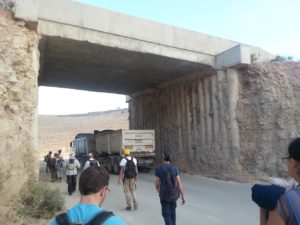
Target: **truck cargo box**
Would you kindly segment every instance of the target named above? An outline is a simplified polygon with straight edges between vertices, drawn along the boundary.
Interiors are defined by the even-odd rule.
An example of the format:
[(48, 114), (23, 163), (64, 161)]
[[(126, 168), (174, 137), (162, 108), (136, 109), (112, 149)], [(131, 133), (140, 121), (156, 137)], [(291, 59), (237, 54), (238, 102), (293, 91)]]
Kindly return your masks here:
[(77, 136), (74, 141), (74, 149), (76, 153), (76, 155), (86, 155), (90, 152), (95, 152), (95, 141), (93, 135), (94, 134), (86, 134), (78, 136)]
[(101, 155), (109, 155), (116, 154), (121, 155), (124, 148), (130, 148), (133, 155), (139, 154), (138, 155), (148, 154), (146, 155), (152, 154), (154, 155), (155, 148), (154, 135), (154, 130), (117, 130), (113, 131), (100, 132), (95, 134), (96, 146), (96, 152)]

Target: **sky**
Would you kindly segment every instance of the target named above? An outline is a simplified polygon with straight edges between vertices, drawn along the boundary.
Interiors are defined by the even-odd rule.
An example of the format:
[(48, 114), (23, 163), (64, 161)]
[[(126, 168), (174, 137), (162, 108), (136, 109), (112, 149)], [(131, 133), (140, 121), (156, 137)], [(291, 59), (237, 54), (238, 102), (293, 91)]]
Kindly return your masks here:
[[(219, 37), (259, 47), (277, 55), (288, 56), (293, 56), (295, 60), (300, 60), (300, 15), (299, 11), (300, 7), (300, 0), (190, 0), (88, 0), (75, 0), (78, 2), (138, 17), (194, 31)], [(127, 107), (125, 100), (125, 96), (55, 88), (43, 87), (39, 87), (39, 114), (73, 114), (107, 110)], [(86, 105), (78, 104), (78, 99), (83, 99)]]
[(123, 108), (127, 108), (126, 97), (123, 95), (104, 93), (100, 93), (69, 89), (46, 87), (39, 87), (39, 114), (44, 115), (57, 115), (82, 114), (90, 112), (104, 111)]

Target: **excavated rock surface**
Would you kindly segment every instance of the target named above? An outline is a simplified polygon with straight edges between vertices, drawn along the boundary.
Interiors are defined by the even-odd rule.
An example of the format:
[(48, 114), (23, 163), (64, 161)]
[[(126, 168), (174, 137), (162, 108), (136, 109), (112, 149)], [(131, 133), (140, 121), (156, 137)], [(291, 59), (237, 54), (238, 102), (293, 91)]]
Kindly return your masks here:
[(27, 29), (24, 22), (14, 20), (10, 12), (0, 9), (0, 106), (0, 122), (1, 126), (0, 133), (0, 188), (1, 204), (18, 192), (24, 182), (30, 179), (36, 179), (38, 172), (37, 126), (37, 102), (38, 90), (37, 81), (39, 65), (39, 61), (38, 44), (39, 38), (36, 32)]
[(156, 135), (157, 158), (159, 162), (162, 150), (168, 149), (174, 156), (173, 161), (184, 171), (196, 173), (221, 179), (231, 179), (243, 181), (260, 178), (267, 176), (281, 176), (286, 175), (286, 165), (280, 158), (286, 154), (287, 146), (290, 140), (300, 135), (300, 64), (291, 62), (270, 62), (247, 66), (243, 66), (238, 69), (229, 69), (205, 76), (199, 73), (199, 78), (193, 79), (183, 79), (178, 82), (174, 82), (160, 89), (136, 94), (130, 104), (130, 129), (155, 129)]
[(0, 8), (8, 10), (13, 11), (15, 6), (15, 0), (0, 0)]
[(278, 176), (282, 176), (286, 174), (286, 163), (280, 159), (286, 154), (288, 143), (294, 138), (300, 135), (300, 63), (290, 62), (274, 62), (272, 63), (264, 63), (250, 66), (240, 70), (239, 81), (240, 81), (239, 96), (237, 107), (237, 118), (239, 127), (240, 141), (240, 163), (244, 170), (252, 174), (256, 174)]

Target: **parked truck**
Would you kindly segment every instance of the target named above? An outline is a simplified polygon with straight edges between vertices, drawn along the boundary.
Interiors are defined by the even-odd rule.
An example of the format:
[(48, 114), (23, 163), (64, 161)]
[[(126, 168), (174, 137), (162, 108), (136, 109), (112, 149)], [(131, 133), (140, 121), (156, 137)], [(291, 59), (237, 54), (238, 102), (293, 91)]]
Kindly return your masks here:
[(80, 162), (87, 160), (87, 155), (89, 152), (93, 152), (95, 158), (99, 161), (102, 166), (106, 167), (109, 172), (114, 173), (119, 173), (119, 165), (120, 161), (123, 156), (123, 149), (127, 148), (131, 150), (131, 155), (137, 159), (139, 169), (146, 172), (150, 170), (154, 163), (155, 153), (155, 138), (154, 130), (121, 130), (107, 130), (99, 131), (95, 130), (92, 138), (95, 144), (95, 148), (90, 147), (89, 144), (83, 145), (87, 147), (83, 149), (79, 148), (78, 149), (75, 147), (80, 145), (76, 142), (84, 142), (79, 138), (83, 138), (88, 143), (90, 136), (88, 135), (83, 137), (75, 138), (74, 143), (76, 155), (78, 157), (80, 157)]
[(88, 153), (91, 152), (95, 152), (95, 141), (94, 134), (92, 133), (80, 133), (76, 135), (74, 141), (73, 140), (70, 144), (70, 147), (75, 151), (75, 155), (76, 157), (79, 161), (82, 167), (83, 167), (85, 162), (86, 162)]

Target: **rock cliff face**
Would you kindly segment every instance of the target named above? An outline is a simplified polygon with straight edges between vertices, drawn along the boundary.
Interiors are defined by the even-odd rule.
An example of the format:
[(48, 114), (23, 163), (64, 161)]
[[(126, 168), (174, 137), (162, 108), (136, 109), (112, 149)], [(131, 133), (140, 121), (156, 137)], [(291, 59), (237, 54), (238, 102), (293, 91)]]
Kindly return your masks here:
[(22, 184), (29, 179), (36, 179), (38, 172), (37, 129), (37, 104), (38, 88), (37, 81), (39, 65), (39, 61), (38, 44), (39, 38), (36, 32), (28, 30), (23, 21), (14, 21), (10, 13), (0, 8), (0, 103), (0, 165), (0, 191), (1, 201), (5, 202), (5, 199), (17, 193)]
[(130, 104), (130, 128), (136, 128), (155, 129), (158, 157), (158, 161), (163, 149), (169, 149), (173, 154), (175, 162), (184, 170), (224, 179), (246, 180), (252, 177), (256, 178), (268, 175), (278, 176), (286, 174), (285, 164), (280, 160), (285, 154), (288, 142), (293, 138), (300, 135), (300, 63), (266, 63), (248, 66), (238, 69), (230, 69), (218, 72), (205, 78), (202, 73), (199, 78), (180, 80), (160, 89), (136, 94)]
[(15, 0), (0, 0), (0, 10), (1, 8), (3, 9), (10, 10), (10, 11), (14, 10), (15, 4)]
[(286, 155), (288, 144), (292, 139), (300, 135), (300, 63), (288, 62), (278, 62), (276, 63), (265, 63), (251, 66), (240, 70), (239, 81), (239, 96), (236, 109), (239, 128), (240, 140), (240, 163), (246, 171), (252, 174), (267, 174), (277, 176), (281, 176), (285, 174), (287, 169), (285, 163), (280, 159)]

